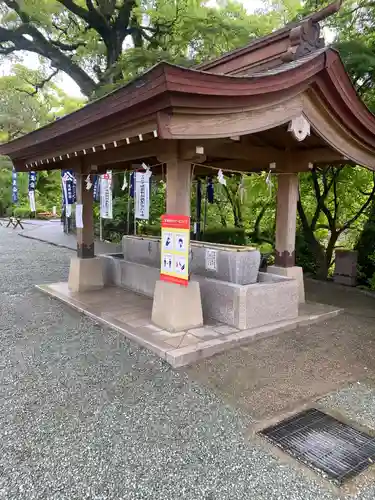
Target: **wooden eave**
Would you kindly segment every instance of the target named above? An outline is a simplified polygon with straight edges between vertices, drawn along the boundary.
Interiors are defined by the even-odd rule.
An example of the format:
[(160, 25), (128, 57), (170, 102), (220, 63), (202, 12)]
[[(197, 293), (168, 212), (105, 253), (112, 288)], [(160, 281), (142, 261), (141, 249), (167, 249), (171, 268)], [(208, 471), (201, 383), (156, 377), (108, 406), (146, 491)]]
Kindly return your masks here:
[[(227, 138), (231, 134), (227, 129), (212, 137), (208, 128), (200, 127), (193, 136), (183, 125), (176, 134), (172, 126), (174, 119), (189, 127), (193, 119), (214, 117), (218, 120), (232, 116), (243, 117), (247, 111), (249, 115), (271, 109), (292, 98), (310, 94), (340, 127), (355, 140), (357, 148), (362, 146), (368, 155), (375, 152), (375, 118), (362, 102), (356, 93), (337, 53), (331, 49), (324, 49), (300, 59), (270, 70), (258, 72), (250, 76), (240, 77), (217, 74), (179, 67), (166, 63), (160, 63), (146, 73), (115, 92), (79, 110), (44, 127), (0, 147), (0, 154), (7, 155), (13, 160), (17, 170), (69, 168), (69, 164), (75, 156), (85, 156), (87, 162), (98, 165), (121, 160), (123, 154), (126, 161), (142, 157), (146, 144), (145, 140), (153, 139), (152, 144), (161, 140), (184, 140), (197, 138)], [(118, 148), (117, 153), (110, 153), (116, 160), (105, 158), (113, 148)], [(128, 150), (133, 154), (122, 153)]]

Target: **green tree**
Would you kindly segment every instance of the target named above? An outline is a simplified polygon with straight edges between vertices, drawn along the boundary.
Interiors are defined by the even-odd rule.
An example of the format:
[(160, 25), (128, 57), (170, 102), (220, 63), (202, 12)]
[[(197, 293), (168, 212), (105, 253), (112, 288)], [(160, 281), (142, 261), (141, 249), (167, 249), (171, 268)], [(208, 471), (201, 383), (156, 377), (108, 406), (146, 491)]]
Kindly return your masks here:
[[(58, 117), (76, 109), (85, 102), (81, 99), (77, 99), (69, 97), (51, 81), (46, 78), (42, 68), (38, 70), (31, 70), (19, 64), (12, 66), (9, 76), (0, 77), (0, 141), (7, 141), (29, 132), (54, 120)], [(36, 197), (37, 204), (41, 210), (60, 204), (61, 190), (61, 185), (60, 173), (56, 171), (38, 173)], [(11, 162), (5, 158), (0, 158), (0, 212), (4, 213), (11, 204)], [(19, 174), (19, 206), (28, 205), (27, 194), (27, 174)], [(44, 81), (43, 85), (38, 87), (40, 81)]]
[(374, 174), (363, 168), (350, 166), (328, 166), (316, 167), (311, 173), (300, 174), (300, 198), (297, 205), (304, 241), (307, 246), (304, 251), (312, 255), (314, 259), (314, 267), (318, 278), (326, 279), (333, 261), (334, 250), (337, 245), (352, 247), (365, 220), (366, 211), (371, 205), (375, 192), (375, 182)]
[[(32, 70), (16, 63), (11, 69), (10, 74), (0, 78), (0, 141), (7, 141), (32, 131), (54, 120), (59, 116), (63, 115), (80, 107), (84, 103), (84, 99), (78, 99), (69, 97), (52, 82), (46, 80), (43, 68), (39, 70)], [(41, 81), (45, 81), (43, 85), (38, 84)]]
[(230, 0), (221, 2), (218, 8), (207, 7), (204, 1), (192, 0), (71, 0), (2, 0), (0, 8), (0, 53), (9, 58), (22, 51), (33, 52), (49, 63), (51, 68), (49, 77), (59, 70), (67, 74), (78, 84), (84, 95), (91, 96), (100, 88), (107, 91), (120, 82), (133, 76), (161, 59), (171, 60), (178, 63), (191, 64), (243, 45), (253, 38), (267, 33), (282, 24), (283, 16), (276, 10), (255, 15), (248, 14), (241, 4)]
[[(326, 278), (333, 260), (335, 246), (341, 245), (353, 246), (369, 214), (371, 220), (375, 219), (374, 191), (372, 174), (364, 168), (341, 165), (322, 165), (310, 173), (301, 175), (301, 193), (298, 209), (300, 221), (300, 228), (297, 237), (297, 250), (299, 262), (322, 278)], [(374, 35), (375, 19), (375, 3), (371, 0), (346, 0), (337, 14), (326, 19), (324, 23), (334, 37), (334, 47), (339, 51), (349, 75), (358, 93), (371, 110), (375, 111), (374, 79), (375, 75), (375, 39)], [(359, 247), (362, 253), (359, 257), (362, 267), (369, 251), (364, 242), (375, 244), (375, 233), (371, 232), (372, 224), (366, 224), (364, 231), (370, 231), (369, 235), (361, 235)], [(299, 18), (328, 5), (332, 0), (306, 0), (296, 17)]]

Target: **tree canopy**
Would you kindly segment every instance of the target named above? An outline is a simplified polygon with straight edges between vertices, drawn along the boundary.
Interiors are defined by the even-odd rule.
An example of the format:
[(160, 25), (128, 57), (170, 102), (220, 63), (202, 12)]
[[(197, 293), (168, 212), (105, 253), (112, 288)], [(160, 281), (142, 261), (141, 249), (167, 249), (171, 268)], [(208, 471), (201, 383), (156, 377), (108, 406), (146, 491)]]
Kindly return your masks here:
[(99, 92), (107, 91), (117, 84), (134, 76), (140, 71), (163, 59), (183, 64), (191, 64), (243, 45), (253, 38), (266, 34), (295, 15), (298, 4), (297, 0), (271, 1), (271, 10), (249, 14), (239, 2), (229, 0), (218, 2), (218, 7), (208, 7), (205, 1), (195, 0), (3, 0), (0, 4), (0, 54), (9, 58), (26, 51), (34, 53), (50, 65), (50, 76), (55, 72), (64, 72), (75, 81), (85, 96), (90, 97)]

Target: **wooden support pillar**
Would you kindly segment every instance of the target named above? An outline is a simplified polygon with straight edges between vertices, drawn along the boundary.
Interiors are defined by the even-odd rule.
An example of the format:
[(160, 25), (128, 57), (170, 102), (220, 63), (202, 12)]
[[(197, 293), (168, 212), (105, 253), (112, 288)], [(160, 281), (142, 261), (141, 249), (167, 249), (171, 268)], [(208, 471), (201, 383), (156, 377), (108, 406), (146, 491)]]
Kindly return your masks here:
[(174, 214), (186, 215), (190, 216), (191, 212), (191, 193), (192, 171), (192, 167), (191, 162), (187, 161), (181, 160), (176, 156), (172, 157), (169, 157), (166, 162), (167, 168), (166, 206), (167, 213)]
[(76, 187), (77, 195), (77, 204), (83, 204), (83, 228), (77, 228), (77, 256), (71, 259), (68, 284), (70, 291), (77, 293), (102, 289), (104, 285), (102, 263), (99, 257), (95, 258), (94, 249), (94, 231), (93, 208), (93, 194), (92, 189), (86, 191), (86, 186), (85, 179), (89, 172), (88, 168), (83, 168), (81, 164), (76, 170), (77, 174), (77, 183)]
[[(156, 282), (154, 293), (152, 320), (156, 325), (168, 331), (184, 331), (193, 328), (200, 328), (203, 324), (203, 316), (199, 282), (190, 280), (187, 287), (161, 280)], [(188, 159), (181, 159), (178, 155), (178, 149), (171, 143), (170, 152), (158, 157), (159, 161), (166, 163), (167, 175), (166, 198), (166, 212), (170, 214), (190, 216), (191, 212), (192, 161)]]
[(277, 207), (276, 220), (276, 240), (275, 265), (268, 268), (269, 273), (282, 276), (296, 280), (298, 284), (298, 297), (299, 303), (305, 303), (303, 268), (295, 266), (295, 250), (296, 228), (297, 204), (299, 194), (298, 191), (298, 173), (284, 173), (278, 175)]
[(288, 173), (286, 174), (278, 174), (277, 204), (276, 221), (276, 242), (275, 265), (286, 268), (295, 266), (295, 250), (296, 228), (297, 205), (298, 197), (298, 173)]
[(77, 193), (77, 204), (83, 204), (83, 228), (77, 228), (77, 256), (83, 259), (95, 257), (94, 248), (94, 229), (93, 206), (93, 194), (92, 189), (86, 190), (85, 179), (89, 172), (82, 168), (77, 173), (77, 183), (76, 187)]

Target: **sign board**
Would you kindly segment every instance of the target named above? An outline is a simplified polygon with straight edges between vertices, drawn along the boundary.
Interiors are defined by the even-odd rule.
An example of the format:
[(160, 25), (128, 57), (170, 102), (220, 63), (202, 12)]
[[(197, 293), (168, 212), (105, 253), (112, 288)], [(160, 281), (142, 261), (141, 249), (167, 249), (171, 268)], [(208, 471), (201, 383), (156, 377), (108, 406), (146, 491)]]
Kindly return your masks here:
[(106, 219), (113, 219), (112, 198), (112, 171), (107, 171), (107, 174), (101, 175), (100, 180), (100, 214), (101, 218)]
[(138, 219), (149, 220), (150, 196), (150, 178), (147, 173), (139, 172), (135, 172), (135, 218)]
[(186, 286), (188, 285), (189, 277), (189, 255), (190, 233), (190, 216), (165, 214), (162, 217), (162, 226), (161, 269), (160, 280), (167, 281)]
[(206, 249), (205, 254), (205, 266), (206, 270), (218, 271), (217, 270), (217, 251), (212, 249)]

